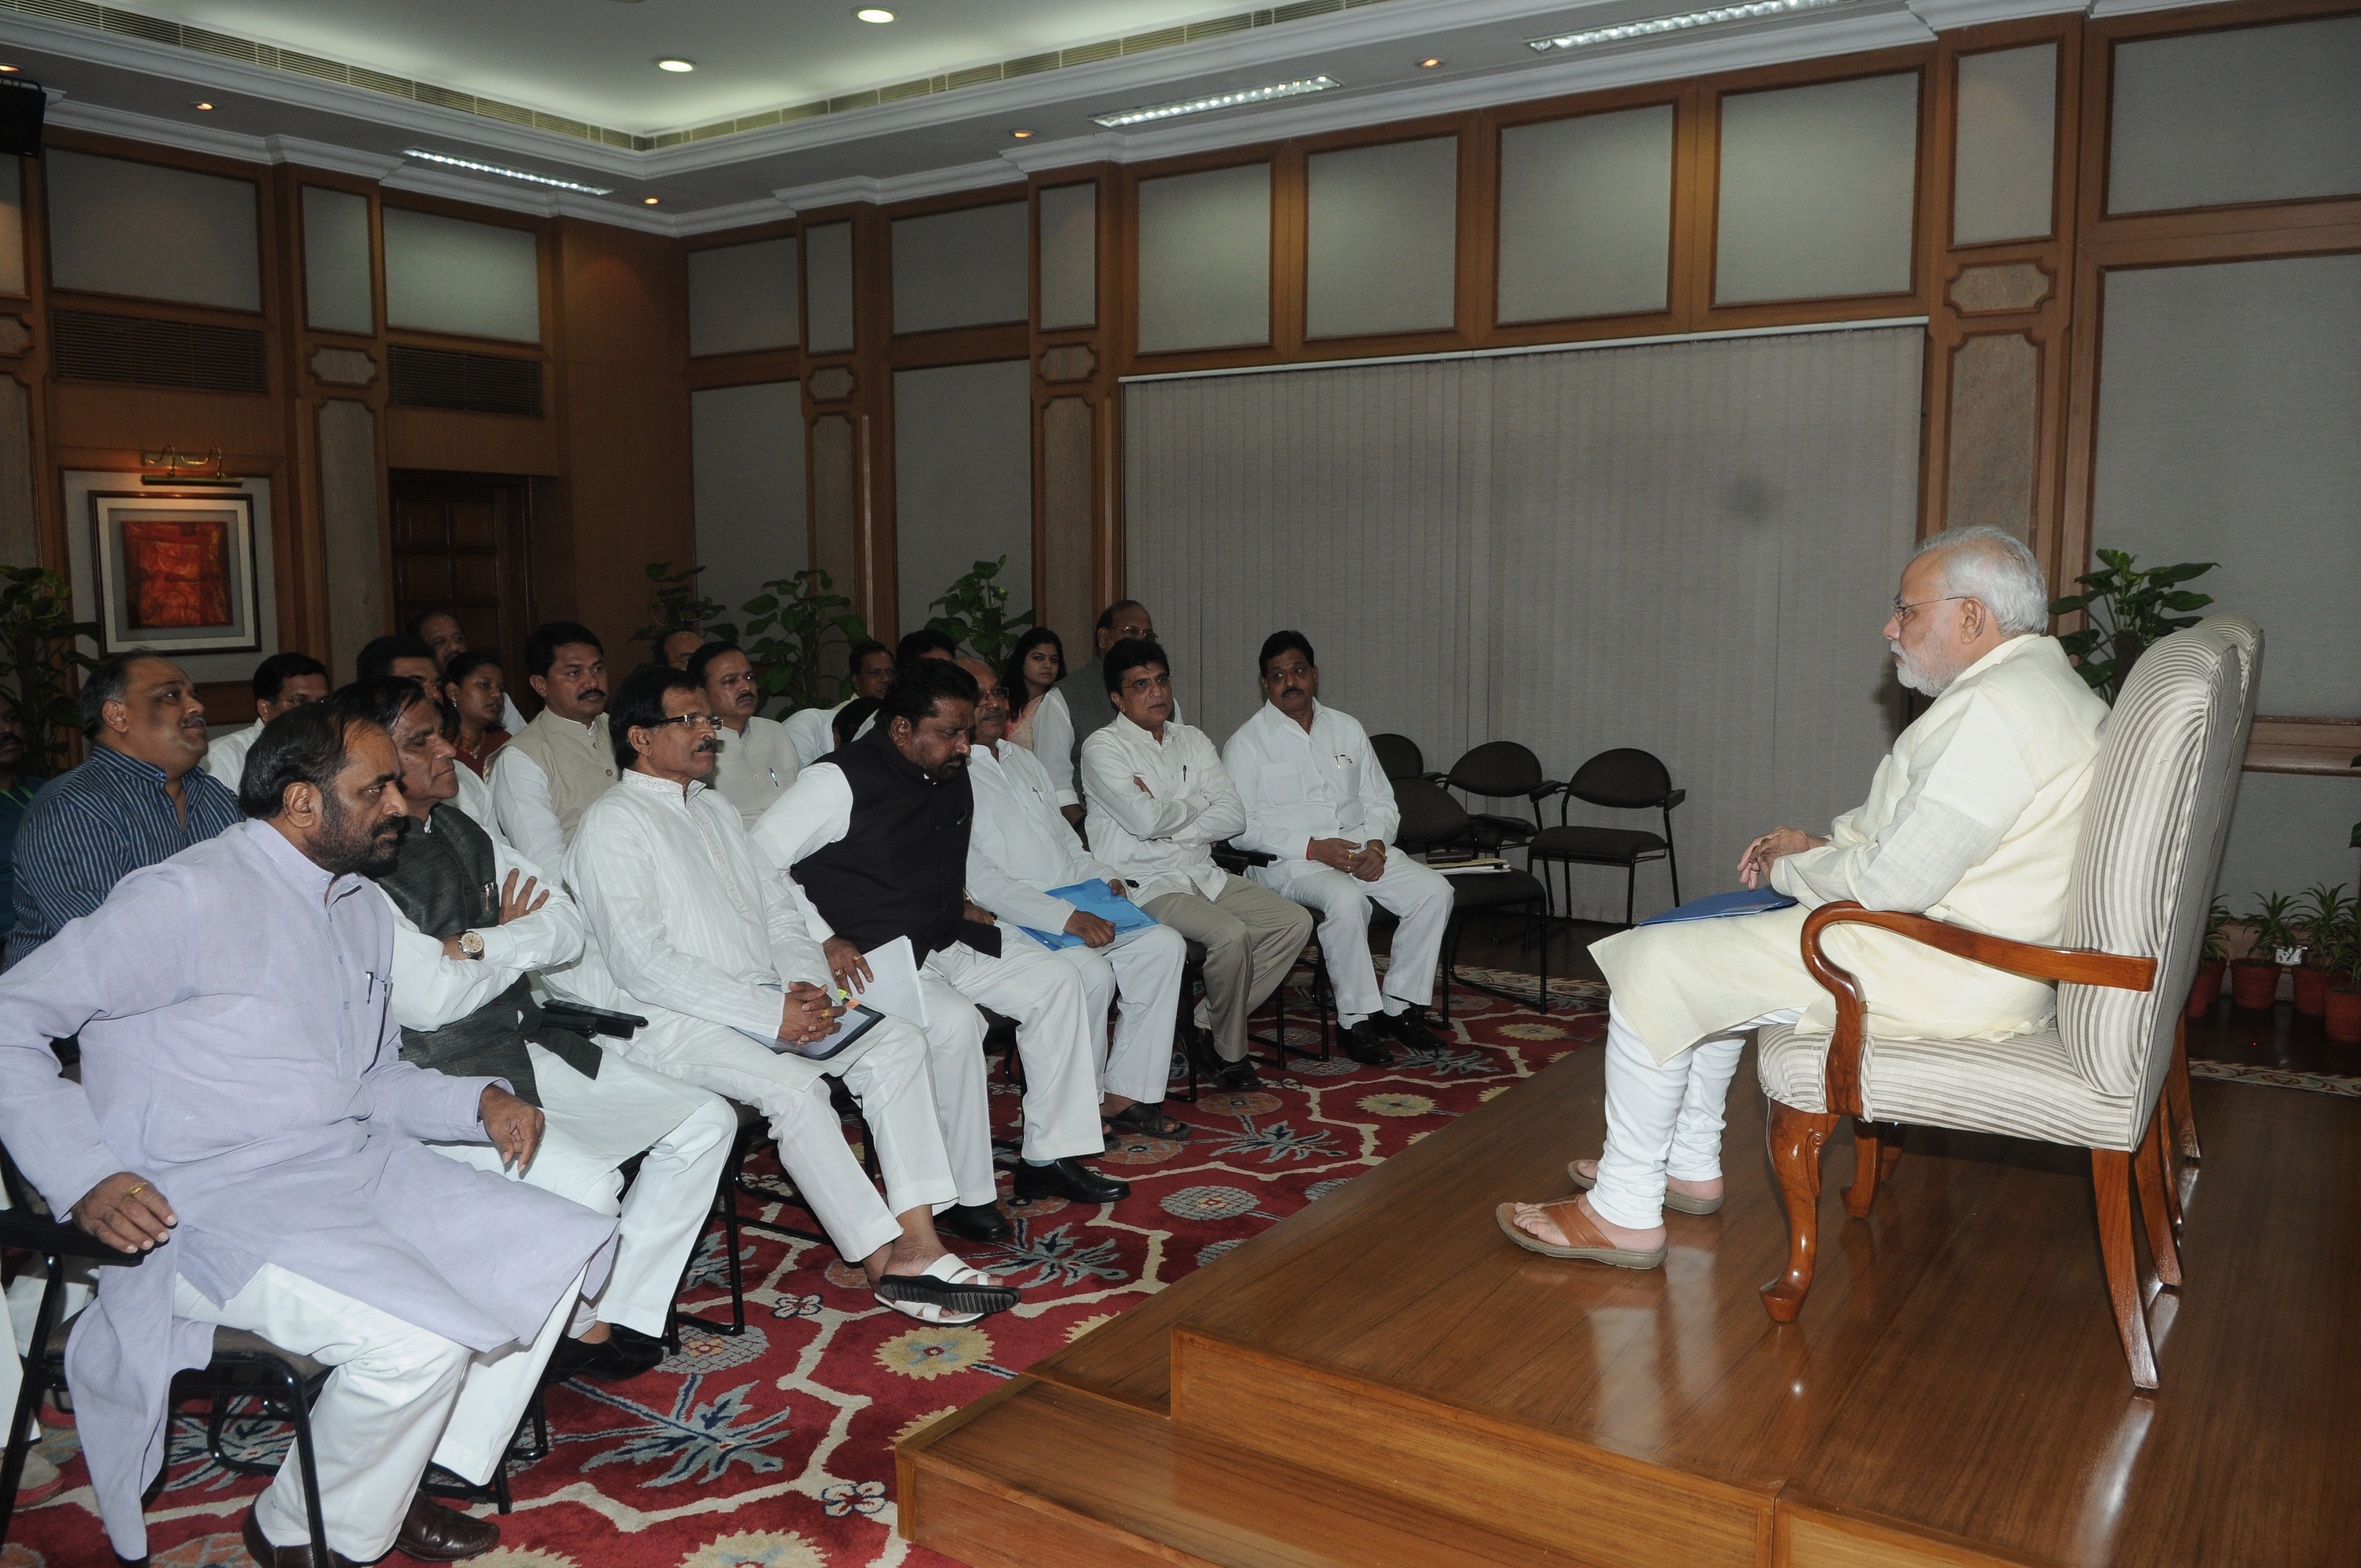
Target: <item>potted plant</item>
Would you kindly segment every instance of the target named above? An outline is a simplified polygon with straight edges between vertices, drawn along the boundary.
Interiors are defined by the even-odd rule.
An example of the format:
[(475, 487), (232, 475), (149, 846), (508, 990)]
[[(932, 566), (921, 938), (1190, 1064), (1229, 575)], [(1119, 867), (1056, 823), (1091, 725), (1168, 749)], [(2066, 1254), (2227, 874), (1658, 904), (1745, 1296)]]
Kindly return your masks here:
[(2323, 1017), (2334, 969), (2330, 960), (2332, 934), (2338, 930), (2350, 905), (2344, 898), (2344, 885), (2328, 886), (2316, 884), (2304, 894), (2305, 902), (2298, 913), (2306, 941), (2307, 960), (2298, 964), (2293, 972), (2294, 1011), (2301, 1016)]
[(2281, 955), (2292, 950), (2300, 962), (2301, 948), (2290, 948), (2290, 916), (2293, 902), (2288, 895), (2274, 893), (2262, 898), (2249, 919), (2256, 931), (2247, 956), (2233, 961), (2230, 967), (2234, 1000), (2238, 1008), (2267, 1009), (2274, 1003), (2281, 973), (2289, 960)]
[(2344, 1044), (2361, 1044), (2361, 907), (2348, 903), (2334, 927), (2323, 940), (2325, 967), (2332, 977), (2324, 999), (2323, 1020), (2328, 1038)]
[(2210, 910), (2199, 963), (2193, 977), (2185, 1015), (2193, 1020), (2211, 1013), (2219, 1000), (2227, 967), (2227, 958), (2224, 929), (2233, 918), (2227, 905), (2216, 899)]
[(2112, 706), (2136, 660), (2147, 647), (2172, 631), (2197, 624), (2198, 617), (2186, 613), (2213, 603), (2211, 597), (2174, 587), (2211, 570), (2217, 563), (2188, 563), (2140, 571), (2129, 552), (2096, 550), (2103, 568), (2076, 579), (2086, 592), (2056, 599), (2048, 608), (2053, 617), (2085, 611), (2085, 627), (2059, 638), (2064, 652), (2077, 659), (2081, 675)]
[(36, 565), (0, 565), (0, 685), (11, 693), (20, 717), (26, 748), (19, 770), (29, 775), (52, 775), (69, 758), (67, 737), (78, 729), (82, 718), (78, 703), (68, 688), (72, 672), (89, 668), (96, 662), (80, 651), (77, 639), (97, 637), (97, 624), (72, 620), (69, 586), (55, 573)]
[(1010, 591), (995, 580), (1008, 560), (1005, 555), (994, 561), (977, 561), (971, 571), (958, 579), (929, 608), (940, 607), (942, 613), (928, 620), (928, 629), (942, 632), (996, 669), (1005, 663), (1024, 630), (1033, 623), (1033, 610), (1004, 611)]
[(830, 705), (838, 696), (838, 679), (823, 668), (824, 646), (840, 650), (868, 640), (869, 634), (851, 598), (834, 593), (831, 576), (818, 568), (805, 568), (789, 576), (763, 583), (763, 591), (744, 604), (748, 656), (755, 665), (763, 704), (784, 697), (786, 709)]
[(736, 631), (733, 626), (717, 621), (728, 607), (702, 596), (696, 582), (704, 568), (697, 565), (674, 573), (669, 562), (649, 563), (643, 568), (651, 585), (651, 598), (646, 608), (652, 622), (631, 633), (634, 640), (647, 643), (652, 658), (660, 655), (664, 639), (678, 630), (703, 630), (727, 641), (736, 641)]

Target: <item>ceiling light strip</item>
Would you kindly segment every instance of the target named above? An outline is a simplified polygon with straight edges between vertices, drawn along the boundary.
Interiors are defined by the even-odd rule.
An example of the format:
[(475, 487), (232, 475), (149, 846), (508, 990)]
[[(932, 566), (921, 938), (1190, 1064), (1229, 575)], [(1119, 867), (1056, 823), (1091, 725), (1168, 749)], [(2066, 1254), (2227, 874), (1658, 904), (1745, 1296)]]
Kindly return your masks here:
[(1198, 114), (1328, 91), (1342, 85), (1334, 79), (1324, 74), (1314, 77), (1188, 100), (1109, 112), (1092, 115), (1093, 122), (1106, 128), (1121, 128)]
[(1527, 47), (1538, 53), (1572, 49), (1735, 22), (1777, 16), (1855, 3), (1855, 0), (1751, 0), (1745, 3), (1655, 17), (1527, 40)]
[(412, 148), (404, 150), (403, 157), (442, 166), (514, 180), (544, 187), (598, 196), (613, 194), (613, 188), (597, 186), (530, 171), (422, 149)]

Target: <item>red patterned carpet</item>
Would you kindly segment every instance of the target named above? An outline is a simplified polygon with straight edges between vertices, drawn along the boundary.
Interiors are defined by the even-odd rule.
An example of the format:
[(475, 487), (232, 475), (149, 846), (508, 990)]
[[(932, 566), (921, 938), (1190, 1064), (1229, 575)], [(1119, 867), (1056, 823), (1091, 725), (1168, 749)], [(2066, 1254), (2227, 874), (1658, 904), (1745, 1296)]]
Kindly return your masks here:
[[(1198, 1130), (1187, 1143), (1136, 1138), (1105, 1158), (1106, 1168), (1134, 1183), (1130, 1198), (1103, 1210), (1058, 1201), (1009, 1209), (1017, 1232), (1008, 1245), (959, 1250), (1026, 1291), (1021, 1308), (967, 1328), (929, 1329), (879, 1306), (825, 1245), (747, 1237), (748, 1331), (738, 1339), (690, 1328), (681, 1354), (629, 1385), (570, 1384), (549, 1391), (552, 1455), (512, 1475), (516, 1511), (502, 1521), (504, 1542), (478, 1568), (839, 1568), (950, 1562), (895, 1537), (892, 1445), (900, 1435), (964, 1403), (1566, 1053), (1604, 1036), (1604, 987), (1561, 981), (1550, 1016), (1461, 990), (1447, 1048), (1384, 1069), (1293, 1058), (1284, 1077), (1265, 1067), (1266, 1090), (1167, 1106)], [(236, 1530), (258, 1480), (225, 1472), (206, 1460), (195, 1421), (178, 1423), (169, 1483), (148, 1513), (155, 1568), (247, 1563)], [(55, 1429), (42, 1450), (64, 1469), (64, 1490), (15, 1519), (0, 1568), (57, 1568), (109, 1562), (71, 1428)], [(719, 1231), (708, 1239), (686, 1300), (703, 1316), (728, 1318)], [(997, 1118), (1015, 1130), (1017, 1099), (995, 1073)], [(1290, 1037), (1316, 1045), (1316, 1030), (1291, 1023)], [(267, 1429), (252, 1435), (265, 1448), (285, 1441)]]

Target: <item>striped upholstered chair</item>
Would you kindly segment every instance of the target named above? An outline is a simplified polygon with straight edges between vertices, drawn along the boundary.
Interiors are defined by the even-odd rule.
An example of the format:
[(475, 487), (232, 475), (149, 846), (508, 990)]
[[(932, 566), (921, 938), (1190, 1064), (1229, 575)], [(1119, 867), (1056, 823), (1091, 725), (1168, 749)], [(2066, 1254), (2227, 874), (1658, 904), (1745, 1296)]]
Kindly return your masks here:
[[(2069, 891), (2064, 948), (2025, 945), (1920, 916), (1838, 903), (1815, 910), (1803, 933), (1805, 962), (1838, 1003), (1832, 1036), (1769, 1027), (1760, 1035), (1758, 1069), (1771, 1105), (1768, 1141), (1791, 1224), (1788, 1269), (1763, 1288), (1773, 1319), (1793, 1321), (1809, 1288), (1817, 1255), (1820, 1156), (1841, 1114), (1855, 1117), (1856, 1176), (1846, 1208), (1863, 1218), (1899, 1155), (1900, 1124), (1917, 1124), (2089, 1147), (2106, 1280), (2133, 1383), (2152, 1389), (2158, 1380), (2131, 1227), (2135, 1179), (2158, 1279), (2180, 1285), (2179, 1248), (2168, 1211), (2160, 1100), (2175, 1067), (2184, 998), (2197, 957), (2224, 836), (2220, 830), (2242, 759), (2246, 647), (2260, 645), (2210, 621), (2162, 641), (2140, 658), (2108, 722)], [(1828, 959), (1819, 944), (1829, 926), (1868, 924), (1975, 960), (2059, 983), (2058, 1015), (2052, 1026), (1998, 1042), (1864, 1037), (1865, 1000), (1852, 976)]]

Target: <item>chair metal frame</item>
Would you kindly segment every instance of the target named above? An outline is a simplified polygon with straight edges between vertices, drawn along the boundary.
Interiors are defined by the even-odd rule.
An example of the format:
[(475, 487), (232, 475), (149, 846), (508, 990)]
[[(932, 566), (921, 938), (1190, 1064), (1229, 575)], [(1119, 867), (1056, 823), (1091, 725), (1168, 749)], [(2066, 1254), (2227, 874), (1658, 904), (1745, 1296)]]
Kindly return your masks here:
[[(1671, 811), (1686, 801), (1686, 789), (1671, 787), (1669, 771), (1660, 760), (1639, 748), (1612, 748), (1589, 758), (1568, 782), (1558, 787), (1561, 828), (1570, 827), (1567, 820), (1570, 800), (1576, 798), (1612, 809), (1642, 810), (1653, 807), (1661, 810), (1664, 831), (1663, 851), (1642, 850), (1626, 859), (1598, 858), (1526, 843), (1529, 866), (1536, 861), (1559, 868), (1565, 884), (1569, 920), (1573, 907), (1571, 870), (1574, 865), (1623, 866), (1627, 871), (1626, 929), (1633, 924), (1636, 908), (1636, 874), (1640, 864), (1664, 861), (1671, 876), (1673, 905), (1680, 905)], [(1604, 798), (1581, 791), (1583, 773), (1603, 760), (1629, 752), (1645, 758), (1665, 775), (1666, 794), (1656, 799)], [(1545, 873), (1543, 888), (1552, 894), (1551, 907), (1554, 916), (1554, 893)]]

